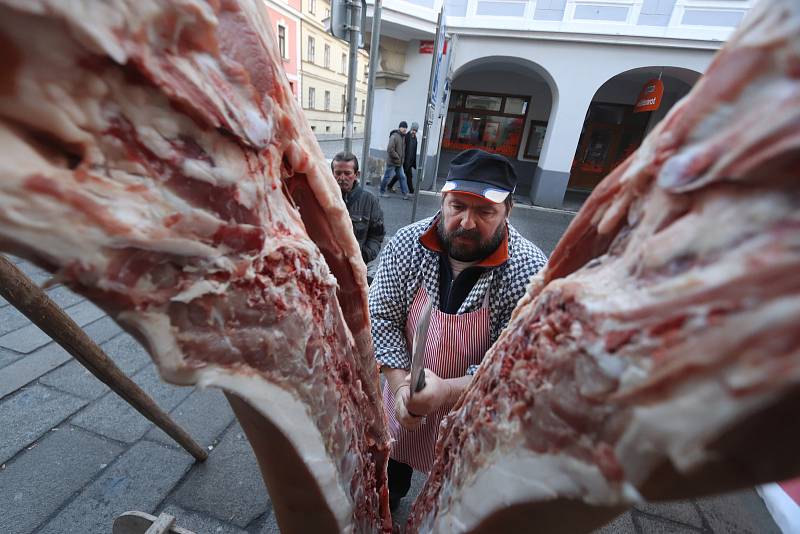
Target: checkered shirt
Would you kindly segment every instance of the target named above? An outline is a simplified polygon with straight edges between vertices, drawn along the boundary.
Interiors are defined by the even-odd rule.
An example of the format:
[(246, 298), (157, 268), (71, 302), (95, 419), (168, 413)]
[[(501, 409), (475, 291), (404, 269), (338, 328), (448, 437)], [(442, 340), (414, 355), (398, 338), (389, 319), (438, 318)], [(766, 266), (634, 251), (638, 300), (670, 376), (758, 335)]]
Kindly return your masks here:
[[(371, 318), (371, 328), (376, 358), (380, 365), (395, 368), (410, 369), (409, 347), (405, 338), (405, 327), (410, 306), (420, 286), (424, 286), (430, 298), (439, 306), (439, 254), (424, 247), (420, 242), (420, 237), (432, 226), (435, 216), (417, 222), (400, 229), (382, 251), (378, 270), (369, 292), (369, 310)], [(524, 294), (530, 278), (546, 265), (547, 258), (539, 248), (523, 237), (509, 223), (508, 234), (509, 259), (503, 265), (484, 271), (458, 310), (457, 315), (480, 310), (486, 291), (489, 291), (490, 343), (494, 343), (510, 319), (512, 312), (518, 301)], [(467, 374), (474, 374), (478, 366), (470, 366)]]

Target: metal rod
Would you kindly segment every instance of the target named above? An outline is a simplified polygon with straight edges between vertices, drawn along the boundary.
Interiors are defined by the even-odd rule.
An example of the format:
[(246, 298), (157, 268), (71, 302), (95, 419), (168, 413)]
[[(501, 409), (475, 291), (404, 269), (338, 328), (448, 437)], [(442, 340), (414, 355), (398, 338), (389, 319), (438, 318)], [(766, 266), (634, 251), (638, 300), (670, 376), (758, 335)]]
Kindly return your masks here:
[(347, 153), (352, 151), (352, 141), (354, 126), (354, 117), (355, 107), (354, 102), (356, 91), (357, 61), (360, 32), (360, 16), (359, 11), (356, 7), (356, 1), (350, 0), (348, 3), (348, 15), (347, 19), (349, 22), (348, 34), (349, 48), (349, 64), (347, 88), (344, 149)]
[(417, 176), (417, 182), (414, 194), (411, 218), (412, 224), (416, 219), (416, 214), (420, 188), (424, 179), (427, 160), (427, 150), (430, 127), (432, 123), (435, 107), (431, 102), (434, 85), (437, 62), (442, 36), (442, 23), (444, 8), (438, 13), (436, 37), (434, 44), (434, 51), (431, 65), (428, 92), (426, 102), (426, 109), (424, 121), (420, 155), (421, 161), (420, 171)]
[[(371, 41), (370, 42), (370, 54), (368, 80), (367, 101), (367, 107), (365, 119), (363, 148), (361, 165), (362, 167), (362, 172), (369, 172), (369, 160), (371, 137), (372, 118), (374, 103), (374, 84), (379, 58), (379, 47), (381, 19), (382, 0), (374, 0)], [(369, 179), (369, 175), (367, 175), (365, 181)]]
[(174, 422), (141, 388), (119, 369), (116, 365), (90, 337), (37, 285), (5, 257), (0, 254), (0, 294), (44, 332), (48, 335), (100, 380), (106, 384), (118, 395), (169, 435), (197, 460), (204, 461), (208, 455), (207, 451), (194, 441), (189, 434)]

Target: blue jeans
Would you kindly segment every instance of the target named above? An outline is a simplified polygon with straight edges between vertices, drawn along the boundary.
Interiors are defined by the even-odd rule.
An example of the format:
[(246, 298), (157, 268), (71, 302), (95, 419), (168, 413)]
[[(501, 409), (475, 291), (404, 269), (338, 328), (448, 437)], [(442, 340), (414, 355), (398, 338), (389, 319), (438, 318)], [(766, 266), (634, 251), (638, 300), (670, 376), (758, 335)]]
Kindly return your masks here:
[(394, 175), (397, 174), (399, 178), (400, 187), (403, 195), (407, 195), (408, 191), (407, 180), (402, 165), (391, 165), (387, 164), (386, 169), (381, 182), (380, 189), (380, 193), (382, 194), (386, 192), (387, 185)]

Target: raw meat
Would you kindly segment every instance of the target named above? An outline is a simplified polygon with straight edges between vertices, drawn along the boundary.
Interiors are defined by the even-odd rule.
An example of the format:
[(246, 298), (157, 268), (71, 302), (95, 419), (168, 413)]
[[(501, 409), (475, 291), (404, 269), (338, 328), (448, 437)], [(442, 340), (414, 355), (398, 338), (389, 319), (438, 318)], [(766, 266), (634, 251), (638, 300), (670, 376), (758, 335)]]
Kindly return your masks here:
[(800, 425), (795, 424), (800, 408), (800, 1), (776, 0), (756, 6), (688, 96), (652, 132), (639, 150), (596, 189), (555, 249), (547, 269), (538, 275), (471, 385), (442, 426), (436, 448), (437, 461), (408, 521), (408, 532), (512, 532), (527, 524), (535, 532), (579, 532), (592, 530), (640, 499), (674, 499), (730, 489), (800, 473)]
[(385, 480), (388, 443), (367, 317), (365, 268), (339, 191), (285, 79), (263, 4), (256, 0), (119, 0), (115, 1), (3, 0), (0, 4), (0, 247), (36, 261), (104, 308), (148, 348), (166, 381), (224, 388), (253, 445), (283, 532), (381, 531), (391, 529)]

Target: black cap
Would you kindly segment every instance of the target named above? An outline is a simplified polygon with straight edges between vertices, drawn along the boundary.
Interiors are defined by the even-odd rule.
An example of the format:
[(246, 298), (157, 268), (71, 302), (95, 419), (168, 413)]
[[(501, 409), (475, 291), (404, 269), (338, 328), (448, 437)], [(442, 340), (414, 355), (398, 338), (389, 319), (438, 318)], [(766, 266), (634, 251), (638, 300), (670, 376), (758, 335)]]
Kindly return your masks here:
[(514, 167), (506, 157), (477, 149), (469, 149), (458, 154), (451, 162), (447, 180), (441, 191), (446, 192), (464, 192), (474, 194), (496, 203), (501, 203), (514, 191), (517, 184), (517, 177)]
[(407, 128), (407, 122), (405, 121), (401, 121), (399, 124), (398, 128)]

